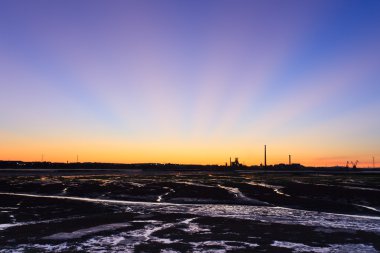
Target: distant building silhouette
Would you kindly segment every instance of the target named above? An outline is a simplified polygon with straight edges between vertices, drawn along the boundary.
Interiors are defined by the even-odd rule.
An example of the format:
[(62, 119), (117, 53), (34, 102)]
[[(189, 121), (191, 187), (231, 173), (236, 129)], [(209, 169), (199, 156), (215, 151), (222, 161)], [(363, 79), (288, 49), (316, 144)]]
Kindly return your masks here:
[(235, 158), (234, 162), (233, 160), (232, 162), (230, 157), (230, 167), (240, 167), (242, 166), (241, 162), (240, 164), (238, 158)]

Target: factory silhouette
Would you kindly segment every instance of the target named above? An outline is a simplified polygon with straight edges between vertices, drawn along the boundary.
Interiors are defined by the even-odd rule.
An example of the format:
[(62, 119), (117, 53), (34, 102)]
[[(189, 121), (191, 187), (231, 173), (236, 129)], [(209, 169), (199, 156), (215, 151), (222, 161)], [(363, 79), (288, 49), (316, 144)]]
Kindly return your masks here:
[[(169, 170), (179, 171), (183, 170), (194, 171), (208, 170), (229, 171), (247, 170), (256, 171), (293, 171), (312, 171), (314, 170), (319, 172), (326, 171), (331, 171), (335, 170), (340, 172), (349, 171), (357, 171), (359, 161), (347, 161), (345, 166), (334, 166), (330, 167), (324, 166), (303, 166), (301, 163), (292, 163), (292, 155), (288, 154), (288, 163), (273, 164), (269, 165), (267, 162), (267, 145), (264, 145), (263, 162), (258, 165), (253, 165), (249, 166), (240, 162), (238, 157), (234, 158), (230, 157), (228, 162), (223, 165), (213, 164), (208, 165), (190, 164), (162, 163), (132, 163), (128, 164), (122, 163), (81, 162), (79, 160), (79, 155), (76, 155), (76, 162), (71, 162), (67, 161), (66, 163), (58, 162), (50, 162), (45, 160), (43, 153), (41, 157), (41, 161), (35, 162), (13, 161), (4, 161), (0, 160), (0, 169), (5, 170), (21, 169), (24, 170), (33, 169), (76, 170), (80, 169), (89, 170), (119, 170), (121, 171), (125, 169), (144, 170), (154, 170), (161, 171)], [(373, 163), (372, 169), (376, 169), (375, 162), (375, 157), (372, 157)]]
[[(288, 164), (284, 164), (284, 163), (271, 166), (272, 168), (273, 166), (280, 167), (286, 167), (290, 168), (290, 167), (294, 168), (298, 168), (302, 167), (302, 165), (298, 163), (293, 164), (291, 161), (291, 156), (289, 153), (288, 158)], [(243, 164), (239, 162), (239, 158), (237, 157), (236, 157), (233, 162), (230, 156), (229, 165), (229, 167), (233, 168), (237, 168), (244, 167), (244, 165)], [(261, 169), (262, 167), (266, 168), (270, 167), (267, 164), (267, 145), (264, 145), (264, 164), (261, 163), (260, 165)], [(226, 166), (228, 166), (227, 164), (226, 162)]]

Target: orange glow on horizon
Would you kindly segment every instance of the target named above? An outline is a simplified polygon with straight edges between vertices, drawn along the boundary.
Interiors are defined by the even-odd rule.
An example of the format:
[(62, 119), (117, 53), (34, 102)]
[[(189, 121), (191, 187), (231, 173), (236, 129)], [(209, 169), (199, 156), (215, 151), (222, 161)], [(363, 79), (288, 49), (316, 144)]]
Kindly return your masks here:
[[(222, 140), (211, 142), (196, 140), (186, 142), (177, 140), (166, 141), (162, 144), (163, 140), (158, 140), (147, 143), (98, 139), (76, 141), (67, 139), (57, 139), (53, 142), (47, 142), (19, 139), (10, 143), (5, 148), (0, 146), (1, 160), (41, 161), (43, 153), (44, 161), (57, 162), (75, 162), (78, 154), (80, 162), (132, 163), (167, 163), (190, 164), (199, 164), (203, 165), (214, 164), (222, 165), (229, 162), (229, 158), (238, 157), (240, 162), (248, 166), (264, 164), (264, 155), (263, 146), (256, 145), (254, 146), (247, 141), (235, 140)], [(267, 164), (270, 165), (283, 163), (288, 165), (288, 157), (289, 153), (292, 155), (292, 163), (299, 163), (306, 166), (345, 166), (347, 161), (354, 161), (359, 160), (358, 168), (372, 167), (372, 156), (369, 156), (362, 152), (357, 155), (352, 151), (348, 151), (348, 155), (344, 155), (337, 157), (328, 156), (329, 150), (322, 152), (319, 150), (310, 150), (290, 148), (285, 145), (273, 145), (267, 145)], [(314, 154), (323, 154), (326, 156), (317, 156)], [(292, 152), (286, 152), (291, 149)]]

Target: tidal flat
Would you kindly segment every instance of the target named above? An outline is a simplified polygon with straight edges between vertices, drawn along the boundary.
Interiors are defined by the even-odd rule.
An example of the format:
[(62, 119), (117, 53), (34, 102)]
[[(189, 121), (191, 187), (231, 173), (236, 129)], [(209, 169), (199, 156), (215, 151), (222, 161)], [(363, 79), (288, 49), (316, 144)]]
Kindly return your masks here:
[(0, 175), (0, 253), (17, 252), (380, 252), (380, 174), (329, 174), (224, 172), (220, 173), (171, 171), (163, 173), (111, 173), (107, 174), (75, 173), (51, 173)]

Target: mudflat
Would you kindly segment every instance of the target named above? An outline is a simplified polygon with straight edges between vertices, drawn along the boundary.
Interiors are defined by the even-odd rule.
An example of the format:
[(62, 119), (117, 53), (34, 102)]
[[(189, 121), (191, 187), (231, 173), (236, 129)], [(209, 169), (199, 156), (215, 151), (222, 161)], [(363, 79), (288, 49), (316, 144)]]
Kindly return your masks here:
[(152, 173), (135, 172), (122, 174), (58, 173), (1, 175), (0, 184), (0, 252), (133, 252), (340, 252), (380, 252), (380, 174), (361, 174), (243, 173), (182, 172)]

